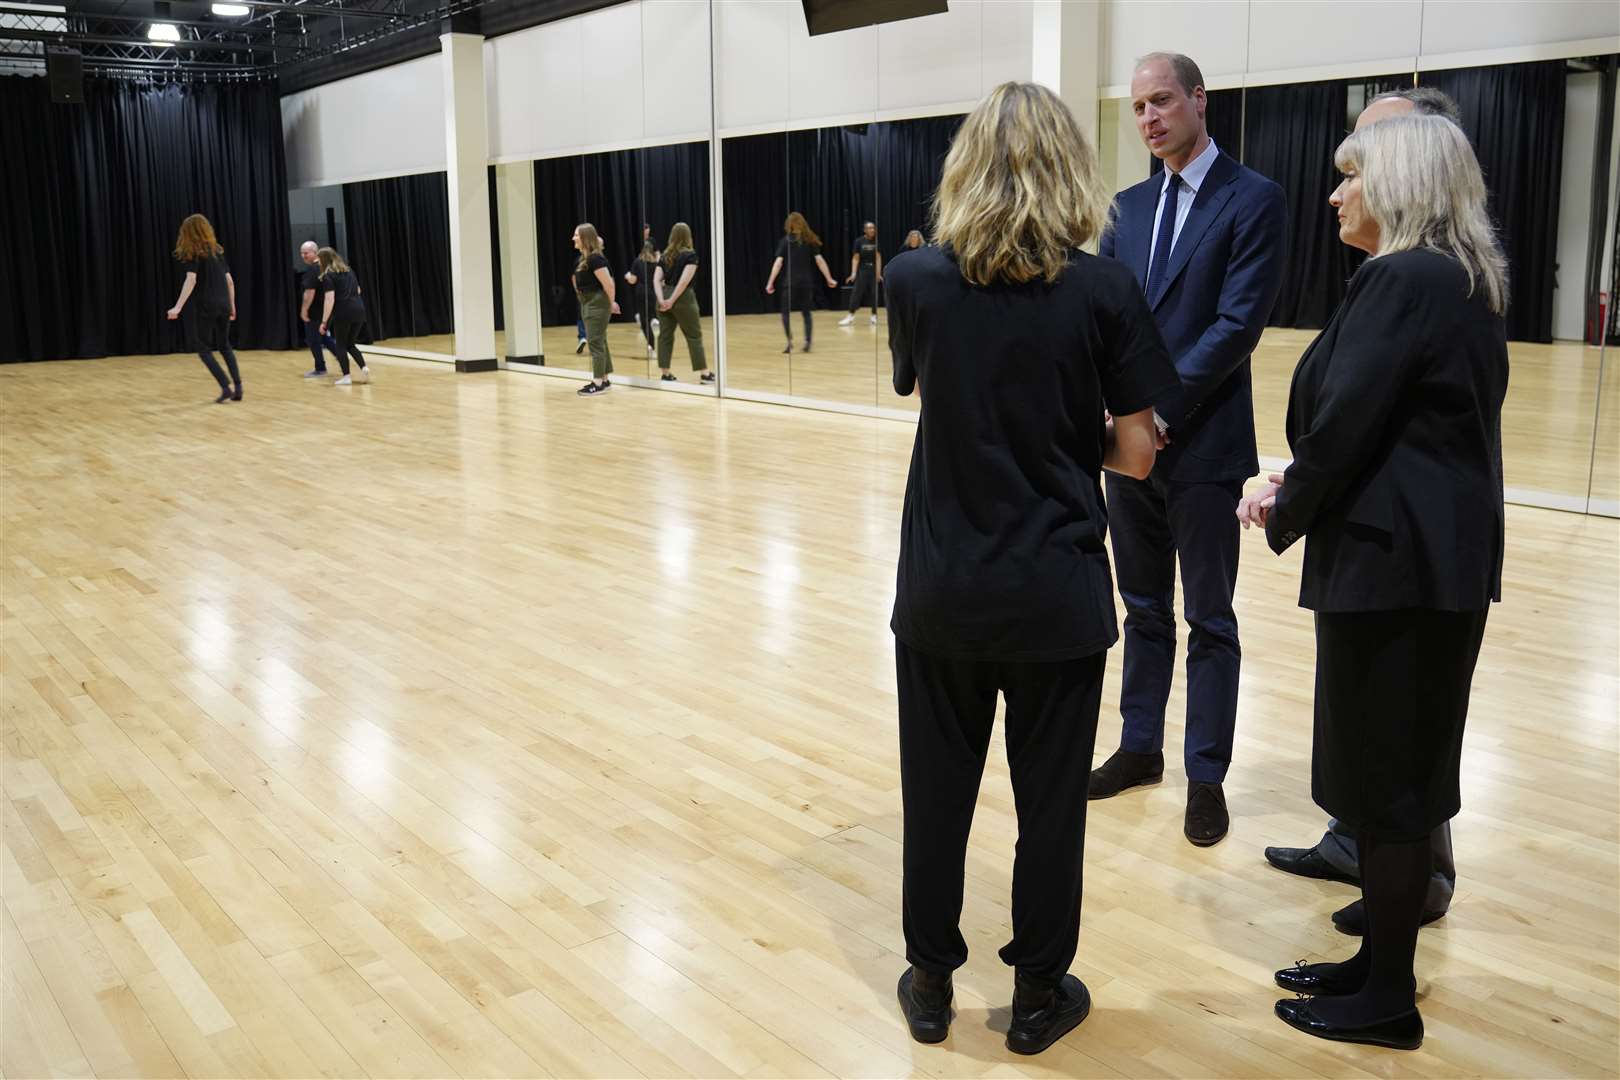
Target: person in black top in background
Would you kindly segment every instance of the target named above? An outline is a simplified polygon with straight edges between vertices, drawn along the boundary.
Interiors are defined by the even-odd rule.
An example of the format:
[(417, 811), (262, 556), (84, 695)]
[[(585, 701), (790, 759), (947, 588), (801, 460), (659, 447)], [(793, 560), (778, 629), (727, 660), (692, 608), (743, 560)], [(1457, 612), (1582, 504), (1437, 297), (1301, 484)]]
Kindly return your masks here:
[(326, 374), (326, 368), (323, 347), (336, 354), (338, 350), (337, 342), (329, 335), (319, 333), (319, 309), (311, 310), (320, 292), (318, 246), (313, 240), (302, 243), (300, 250), (300, 257), (304, 265), (299, 275), (299, 287), (301, 295), (300, 318), (306, 343), (311, 350), (314, 361), (314, 368), (304, 374), (303, 378), (316, 378)]
[(592, 356), (592, 379), (577, 392), (582, 396), (592, 396), (608, 391), (611, 386), (608, 376), (613, 370), (606, 330), (612, 314), (620, 314), (620, 306), (616, 301), (616, 288), (603, 252), (603, 241), (592, 224), (582, 222), (573, 233), (572, 241), (579, 255), (573, 276), (573, 283), (579, 302), (586, 338)]
[(790, 309), (797, 308), (802, 314), (805, 340), (803, 352), (811, 351), (813, 335), (814, 270), (819, 270), (829, 289), (836, 289), (837, 285), (821, 253), (821, 241), (800, 212), (792, 211), (784, 222), (784, 237), (779, 243), (766, 286), (766, 294), (775, 294), (778, 277), (786, 270), (785, 285), (781, 295), (781, 316), (787, 343), (783, 353), (792, 353)]
[[(343, 375), (332, 385), (339, 386), (370, 382), (370, 372), (356, 344), (366, 321), (366, 313), (357, 277), (340, 255), (333, 248), (323, 247), (317, 253), (320, 269), (319, 279), (323, 293), (323, 312), (319, 330), (324, 336), (330, 325), (336, 339), (336, 352)], [(358, 366), (351, 378), (349, 362), (351, 355)]]
[(651, 239), (644, 241), (641, 252), (623, 276), (627, 284), (631, 286), (630, 304), (641, 332), (645, 338), (650, 355), (656, 344), (653, 326), (658, 309), (653, 290), (653, 277), (659, 263), (659, 254)]
[(1306, 538), (1299, 604), (1315, 612), (1316, 668), (1311, 790), (1315, 802), (1357, 835), (1366, 928), (1358, 954), (1343, 963), (1299, 964), (1274, 976), (1282, 988), (1315, 998), (1277, 1001), (1276, 1014), (1289, 1025), (1319, 1038), (1415, 1050), (1423, 1041), (1413, 964), (1431, 869), (1431, 834), (1460, 810), (1460, 760), (1472, 680), (1491, 603), (1500, 600), (1504, 538), (1501, 412), (1510, 373), (1505, 327), (1506, 263), (1489, 219), (1482, 172), (1463, 131), (1439, 115), (1404, 115), (1382, 120), (1349, 135), (1334, 155), (1344, 179), (1332, 195), (1342, 242), (1368, 253), (1338, 310), (1295, 368), (1286, 418), (1292, 464), (1236, 507), (1241, 524), (1263, 524), (1269, 546), (1279, 554)]
[(883, 262), (877, 239), (877, 231), (874, 222), (865, 222), (863, 234), (854, 241), (850, 275), (845, 281), (854, 283), (847, 315), (840, 321), (839, 326), (847, 326), (853, 323), (856, 312), (863, 302), (869, 302), (872, 309), (871, 324), (876, 326), (880, 284), (883, 279)]
[(896, 393), (922, 395), (919, 422), (905, 494), (894, 610), (903, 809), (903, 923), (909, 967), (897, 991), (914, 1039), (936, 1043), (949, 1032), (953, 969), (967, 961), (967, 946), (960, 929), (966, 846), (1000, 692), (1006, 699), (1006, 744), (1018, 822), (1012, 889), (1013, 938), (999, 953), (1016, 970), (1008, 1048), (1037, 1054), (1083, 1020), (1091, 1003), (1086, 987), (1068, 971), (1078, 944), (1088, 783), (1108, 648), (1118, 640), (1100, 470), (1144, 478), (1156, 460), (1153, 407), (1181, 386), (1165, 345), (1130, 269), (1081, 250), (1104, 227), (1110, 202), (1094, 153), (1066, 106), (1045, 87), (1007, 82), (968, 116), (952, 142), (933, 210), (936, 247), (918, 249), (893, 265), (889, 278), (889, 336)]
[[(188, 347), (196, 351), (222, 390), (215, 403), (243, 400), (242, 384), (237, 359), (229, 343), (229, 324), (236, 319), (234, 282), (209, 220), (201, 214), (192, 214), (182, 221), (173, 254), (182, 264), (185, 276), (179, 297), (167, 314), (169, 320), (180, 319), (185, 312), (184, 326)], [(229, 380), (211, 355), (216, 349), (223, 355), (229, 370)], [(195, 302), (186, 307), (195, 293)]]
[(670, 368), (675, 334), (677, 326), (686, 340), (693, 371), (700, 373), (700, 383), (715, 382), (714, 374), (708, 371), (701, 333), (700, 311), (693, 285), (699, 266), (689, 225), (678, 221), (672, 228), (664, 255), (654, 272), (653, 285), (660, 323), (658, 359), (662, 381), (676, 381)]

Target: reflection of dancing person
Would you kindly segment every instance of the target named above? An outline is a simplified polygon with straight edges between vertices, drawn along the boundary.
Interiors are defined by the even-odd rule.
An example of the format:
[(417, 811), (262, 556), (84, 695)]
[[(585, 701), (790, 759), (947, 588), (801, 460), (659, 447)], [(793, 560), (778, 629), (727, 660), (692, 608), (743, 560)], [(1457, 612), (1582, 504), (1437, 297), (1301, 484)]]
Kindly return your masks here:
[(331, 336), (318, 333), (319, 321), (311, 307), (320, 291), (318, 256), (318, 246), (313, 240), (302, 243), (299, 254), (305, 268), (300, 272), (299, 288), (301, 293), (300, 318), (306, 343), (310, 349), (314, 360), (314, 368), (305, 374), (303, 378), (316, 378), (327, 374), (323, 348), (337, 354), (337, 344)]
[(654, 272), (653, 286), (659, 314), (658, 363), (663, 381), (676, 381), (670, 369), (676, 329), (685, 337), (693, 370), (701, 373), (700, 382), (714, 383), (714, 374), (708, 371), (702, 338), (699, 306), (692, 286), (699, 264), (694, 250), (691, 229), (685, 222), (678, 222), (672, 227), (664, 253)]
[(582, 396), (592, 396), (607, 391), (612, 386), (607, 377), (613, 370), (606, 332), (611, 315), (621, 311), (615, 299), (615, 284), (603, 252), (603, 241), (592, 224), (582, 222), (575, 230), (572, 239), (579, 256), (573, 277), (586, 339), (592, 357), (592, 379), (577, 392)]
[(792, 353), (790, 311), (795, 307), (802, 312), (805, 339), (803, 351), (810, 352), (813, 336), (814, 278), (811, 267), (818, 268), (829, 289), (838, 287), (821, 253), (821, 241), (800, 212), (792, 211), (784, 223), (784, 236), (778, 246), (766, 287), (767, 294), (775, 293), (778, 276), (786, 270), (786, 286), (781, 295), (781, 318), (787, 341), (784, 353)]
[[(356, 342), (366, 322), (366, 312), (357, 276), (342, 257), (331, 247), (322, 247), (317, 253), (320, 269), (319, 279), (324, 298), (320, 332), (325, 335), (330, 327), (336, 342), (335, 350), (342, 372), (341, 377), (332, 385), (345, 386), (357, 382), (363, 384), (370, 382), (370, 373)], [(352, 356), (357, 366), (351, 377), (349, 360)]]
[(853, 323), (856, 312), (864, 302), (869, 302), (872, 310), (870, 321), (875, 326), (877, 322), (878, 297), (883, 275), (883, 262), (877, 240), (877, 232), (874, 222), (865, 222), (862, 235), (854, 241), (851, 263), (851, 270), (847, 282), (854, 283), (847, 315), (840, 321), (839, 326), (847, 326)]
[(659, 262), (659, 254), (651, 240), (646, 240), (637, 258), (623, 275), (624, 279), (631, 287), (630, 305), (650, 354), (655, 346), (653, 322), (657, 308), (653, 288), (653, 277)]
[[(229, 343), (229, 324), (236, 319), (234, 282), (208, 219), (200, 214), (192, 214), (182, 221), (173, 254), (183, 265), (185, 277), (179, 297), (167, 314), (169, 320), (179, 319), (194, 293), (196, 298), (183, 323), (189, 349), (195, 350), (222, 390), (215, 403), (243, 400), (242, 384), (237, 359)], [(217, 350), (223, 355), (229, 370), (229, 381), (211, 354)]]

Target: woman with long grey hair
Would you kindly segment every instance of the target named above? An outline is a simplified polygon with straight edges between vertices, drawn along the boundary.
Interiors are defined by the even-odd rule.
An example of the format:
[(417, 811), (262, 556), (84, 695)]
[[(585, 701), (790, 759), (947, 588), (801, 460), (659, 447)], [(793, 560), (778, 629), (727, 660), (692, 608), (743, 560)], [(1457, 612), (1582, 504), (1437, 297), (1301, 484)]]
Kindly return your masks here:
[(1471, 684), (1491, 602), (1500, 599), (1504, 530), (1500, 420), (1508, 379), (1505, 261), (1486, 214), (1486, 192), (1477, 160), (1462, 130), (1442, 116), (1408, 115), (1370, 125), (1343, 141), (1334, 160), (1345, 178), (1332, 196), (1343, 242), (1368, 253), (1341, 306), (1296, 367), (1286, 418), (1293, 464), (1239, 504), (1239, 520), (1264, 526), (1269, 544), (1279, 553), (1306, 537), (1300, 604), (1316, 612), (1317, 667), (1311, 791), (1317, 804), (1357, 834), (1367, 928), (1357, 955), (1341, 963), (1300, 964), (1276, 973), (1278, 985), (1308, 997), (1276, 1002), (1276, 1014), (1289, 1025), (1321, 1038), (1413, 1050), (1422, 1043), (1423, 1025), (1415, 1001), (1414, 954), (1430, 871), (1429, 833), (1458, 812), (1460, 758)]

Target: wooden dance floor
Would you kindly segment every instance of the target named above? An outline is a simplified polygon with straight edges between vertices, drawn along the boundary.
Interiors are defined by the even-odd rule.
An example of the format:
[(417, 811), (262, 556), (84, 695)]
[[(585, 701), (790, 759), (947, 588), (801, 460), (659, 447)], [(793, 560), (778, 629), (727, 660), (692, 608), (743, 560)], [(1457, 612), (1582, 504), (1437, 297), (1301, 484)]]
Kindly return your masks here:
[[(0, 1069), (7, 1076), (1115, 1077), (1615, 1076), (1619, 1037), (1620, 521), (1510, 506), (1504, 603), (1493, 611), (1475, 684), (1455, 839), (1460, 881), (1451, 913), (1421, 934), (1417, 971), (1428, 1042), (1411, 1055), (1314, 1041), (1273, 1019), (1273, 969), (1353, 951), (1327, 918), (1353, 891), (1271, 871), (1261, 847), (1314, 843), (1325, 821), (1308, 797), (1313, 653), (1310, 616), (1296, 606), (1300, 549), (1280, 560), (1248, 532), (1237, 604), (1246, 644), (1228, 840), (1202, 851), (1182, 839), (1181, 687), (1172, 696), (1167, 783), (1092, 806), (1078, 972), (1096, 999), (1090, 1019), (1042, 1057), (1019, 1060), (1002, 1048), (1012, 979), (994, 953), (1006, 939), (1014, 821), (1002, 743), (993, 746), (973, 834), (963, 926), (973, 954), (956, 981), (959, 1014), (946, 1044), (913, 1045), (893, 1001), (901, 969), (899, 785), (889, 616), (902, 492), (914, 428), (901, 422), (625, 388), (583, 401), (568, 381), (376, 358), (373, 384), (343, 389), (300, 379), (305, 353), (243, 353), (247, 401), (222, 407), (194, 356), (0, 367), (0, 526), (3, 530), (3, 988)], [(864, 321), (843, 334), (818, 312), (815, 366), (792, 366), (796, 394), (871, 355), (874, 396), (888, 367)], [(787, 371), (773, 323), (756, 316), (758, 348), (734, 354), (734, 384)], [(1098, 760), (1117, 742), (1118, 650), (1110, 658)], [(1280, 390), (1256, 394), (1274, 429)]]

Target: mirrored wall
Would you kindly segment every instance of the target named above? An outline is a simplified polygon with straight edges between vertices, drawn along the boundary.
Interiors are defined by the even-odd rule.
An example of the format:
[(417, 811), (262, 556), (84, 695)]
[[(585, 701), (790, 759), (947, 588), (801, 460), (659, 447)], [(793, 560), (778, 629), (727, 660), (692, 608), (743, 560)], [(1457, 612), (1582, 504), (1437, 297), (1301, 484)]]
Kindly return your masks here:
[(452, 359), (455, 351), (451, 280), (448, 195), (446, 173), (435, 172), (292, 190), (289, 194), (292, 228), (288, 249), (290, 270), (300, 277), (306, 268), (299, 251), (306, 240), (334, 248), (355, 271), (366, 303), (367, 323), (360, 342), (386, 351)]

